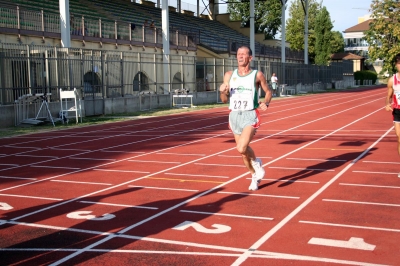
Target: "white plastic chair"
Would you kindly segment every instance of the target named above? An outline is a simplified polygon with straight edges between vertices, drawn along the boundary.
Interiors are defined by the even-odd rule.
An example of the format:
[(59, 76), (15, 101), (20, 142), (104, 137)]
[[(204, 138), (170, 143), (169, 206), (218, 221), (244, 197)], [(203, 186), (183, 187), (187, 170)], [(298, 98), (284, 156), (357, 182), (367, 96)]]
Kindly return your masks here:
[[(81, 97), (75, 87), (74, 90), (64, 90), (60, 89), (60, 103), (61, 107), (60, 114), (62, 121), (64, 124), (65, 119), (68, 124), (68, 119), (66, 119), (68, 116), (68, 112), (75, 112), (76, 123), (78, 123), (78, 118), (79, 116), (82, 124), (82, 114)], [(69, 103), (74, 103), (74, 105), (68, 108), (71, 104), (67, 104)]]

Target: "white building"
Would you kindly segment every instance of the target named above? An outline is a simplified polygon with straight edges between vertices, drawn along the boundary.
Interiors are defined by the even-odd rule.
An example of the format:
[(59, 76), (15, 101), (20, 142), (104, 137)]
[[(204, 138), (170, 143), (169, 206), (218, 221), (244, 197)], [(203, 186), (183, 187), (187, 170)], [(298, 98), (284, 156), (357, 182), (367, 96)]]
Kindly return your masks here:
[[(345, 42), (345, 46), (344, 51), (361, 56), (367, 59), (369, 58), (368, 54), (368, 50), (369, 46), (364, 38), (365, 36), (364, 32), (369, 30), (372, 20), (369, 14), (358, 18), (358, 24), (355, 25), (343, 31), (343, 37)], [(365, 69), (375, 70), (378, 74), (381, 70), (383, 62), (378, 60), (372, 64), (365, 60)]]

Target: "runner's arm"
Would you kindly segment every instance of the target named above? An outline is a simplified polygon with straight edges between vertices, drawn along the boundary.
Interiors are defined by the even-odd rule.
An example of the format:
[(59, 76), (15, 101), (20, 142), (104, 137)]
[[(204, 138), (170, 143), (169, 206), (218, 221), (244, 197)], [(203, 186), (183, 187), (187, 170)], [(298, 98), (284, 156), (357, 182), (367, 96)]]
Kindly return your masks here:
[(260, 104), (260, 106), (262, 110), (266, 110), (268, 107), (272, 97), (272, 94), (270, 89), (266, 81), (266, 79), (263, 73), (259, 71), (258, 70), (256, 80), (256, 84), (259, 84), (264, 91), (265, 93), (265, 100), (264, 102)]
[(385, 100), (385, 110), (388, 111), (393, 111), (392, 105), (391, 104), (394, 91), (393, 88), (393, 77), (391, 77), (388, 82), (387, 87), (387, 96)]
[(231, 71), (229, 71), (225, 73), (224, 78), (223, 84), (221, 84), (219, 90), (220, 94), (220, 98), (223, 103), (227, 103), (229, 98), (230, 93), (229, 90), (229, 82), (233, 72)]

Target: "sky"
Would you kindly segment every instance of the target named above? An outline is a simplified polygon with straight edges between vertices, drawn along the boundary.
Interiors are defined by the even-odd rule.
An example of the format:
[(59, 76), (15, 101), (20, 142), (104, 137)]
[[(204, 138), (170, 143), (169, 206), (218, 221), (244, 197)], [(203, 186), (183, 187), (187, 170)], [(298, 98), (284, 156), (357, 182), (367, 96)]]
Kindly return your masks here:
[[(330, 14), (332, 23), (333, 22), (334, 29), (332, 30), (342, 32), (358, 23), (358, 17), (362, 17), (370, 13), (368, 9), (370, 8), (371, 0), (317, 0), (318, 2), (322, 1), (322, 5), (325, 6)], [(182, 9), (187, 9), (195, 11), (196, 7), (197, 0), (182, 0)], [(292, 0), (288, 0), (287, 4), (286, 13), (285, 15), (286, 19), (289, 17), (289, 10)], [(226, 5), (220, 5), (220, 13), (226, 12)], [(175, 4), (176, 0), (169, 0), (171, 6)], [(200, 6), (204, 6), (201, 0), (200, 1)], [(208, 3), (208, 0), (202, 0), (206, 3)], [(204, 10), (201, 8), (200, 12)]]
[[(370, 13), (369, 11), (372, 0), (322, 0), (322, 5), (325, 6), (330, 15), (333, 26), (333, 30), (336, 31), (342, 32), (358, 23), (358, 17), (362, 17)], [(288, 3), (285, 16), (287, 19), (289, 16), (289, 11), (290, 5), (293, 0), (289, 0)]]

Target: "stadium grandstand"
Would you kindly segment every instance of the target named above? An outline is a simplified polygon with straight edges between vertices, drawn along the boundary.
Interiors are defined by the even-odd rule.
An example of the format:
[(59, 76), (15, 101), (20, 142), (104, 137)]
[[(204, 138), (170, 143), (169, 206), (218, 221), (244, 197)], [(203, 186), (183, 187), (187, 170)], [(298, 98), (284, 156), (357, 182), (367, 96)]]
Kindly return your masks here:
[[(35, 116), (35, 110), (26, 112), (20, 117), (16, 117), (16, 107), (26, 95), (45, 95), (52, 115), (56, 116), (59, 111), (59, 89), (79, 90), (83, 101), (83, 112), (86, 116), (106, 114), (112, 114), (174, 106), (174, 93), (181, 90), (190, 93), (194, 104), (213, 103), (218, 101), (218, 85), (223, 81), (223, 73), (234, 68), (236, 64), (235, 56), (237, 48), (250, 43), (248, 28), (240, 28), (240, 23), (229, 20), (229, 14), (198, 14), (192, 11), (169, 6), (169, 53), (167, 63), (163, 54), (162, 10), (158, 4), (150, 1), (133, 2), (129, 0), (102, 1), (98, 0), (69, 0), (69, 16), (67, 20), (71, 43), (69, 48), (61, 45), (63, 21), (60, 17), (60, 0), (0, 0), (0, 72), (0, 103), (3, 115), (0, 120), (3, 125), (20, 124), (24, 117)], [(350, 85), (352, 75), (352, 64), (345, 62), (336, 62), (329, 66), (314, 66), (304, 65), (304, 51), (293, 51), (285, 44), (285, 62), (281, 61), (281, 45), (284, 41), (277, 40), (272, 44), (259, 38), (255, 42), (254, 67), (264, 72), (268, 78), (272, 72), (276, 72), (282, 84), (286, 84), (286, 88), (296, 92), (313, 90), (317, 84), (323, 84), (317, 89), (325, 89), (335, 82), (343, 82), (335, 87)]]

